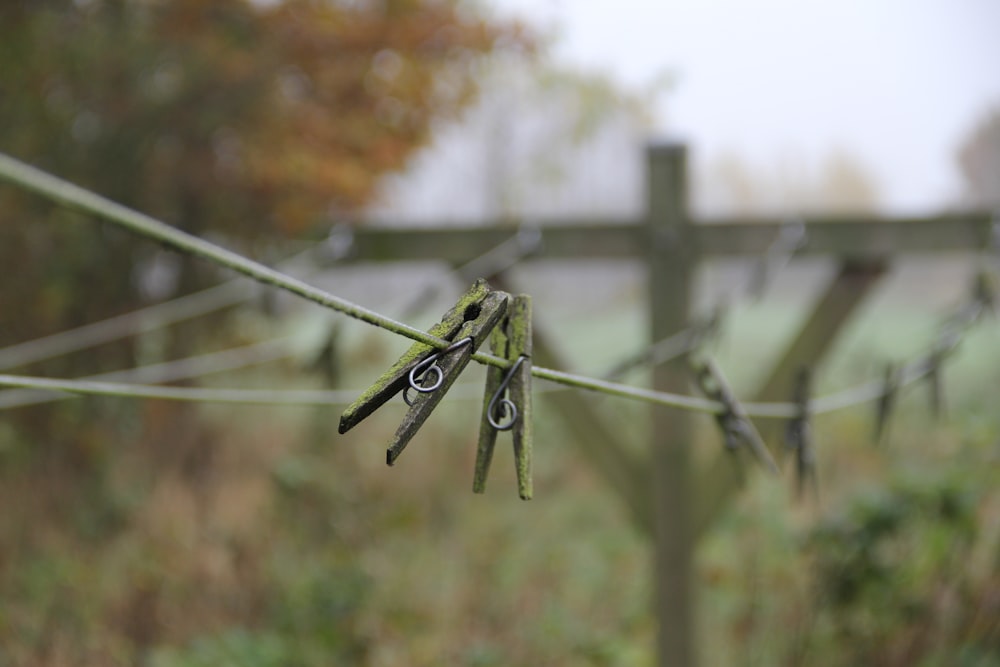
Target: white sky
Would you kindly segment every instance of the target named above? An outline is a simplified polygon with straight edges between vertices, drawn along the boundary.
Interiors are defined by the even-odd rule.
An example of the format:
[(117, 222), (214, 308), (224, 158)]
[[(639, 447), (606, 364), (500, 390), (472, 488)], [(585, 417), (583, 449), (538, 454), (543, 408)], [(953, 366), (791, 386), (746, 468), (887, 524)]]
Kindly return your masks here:
[(676, 87), (662, 98), (656, 113), (660, 133), (689, 141), (697, 159), (713, 158), (724, 151), (735, 152), (754, 165), (768, 170), (789, 159), (815, 167), (832, 152), (842, 150), (859, 159), (875, 178), (883, 206), (894, 212), (929, 212), (958, 202), (962, 185), (954, 156), (957, 145), (990, 105), (1000, 106), (1000, 0), (490, 0), (499, 13), (520, 15), (529, 23), (557, 34), (553, 55), (558, 62), (607, 73), (629, 88), (643, 89), (664, 72), (677, 76)]

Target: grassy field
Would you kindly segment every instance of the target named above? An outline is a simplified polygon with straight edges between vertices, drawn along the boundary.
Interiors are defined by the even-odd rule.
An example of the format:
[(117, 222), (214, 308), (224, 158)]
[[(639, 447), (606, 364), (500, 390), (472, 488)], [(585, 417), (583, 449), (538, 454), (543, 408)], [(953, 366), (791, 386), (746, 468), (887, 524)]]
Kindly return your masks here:
[[(392, 469), (385, 467), (383, 449), (402, 414), (401, 402), (386, 407), (346, 436), (336, 436), (336, 409), (201, 407), (119, 401), (114, 441), (87, 420), (90, 398), (42, 415), (75, 430), (72, 448), (23, 441), (0, 421), (0, 665), (149, 665), (153, 667), (320, 665), (652, 665), (649, 541), (633, 528), (623, 507), (579, 456), (540, 395), (536, 415), (536, 500), (518, 501), (508, 440), (502, 435), (487, 495), (470, 493), (479, 404), (447, 400)], [(871, 406), (823, 417), (818, 423), (819, 498), (796, 503), (788, 473), (780, 481), (757, 476), (705, 538), (699, 550), (700, 640), (705, 665), (1000, 665), (1000, 372), (997, 322), (989, 319), (964, 344), (948, 370), (948, 419), (936, 422), (928, 413), (924, 388), (907, 392), (885, 447), (871, 446)], [(911, 303), (888, 309), (877, 302), (845, 334), (824, 372), (820, 389), (834, 390), (875, 374), (886, 354), (900, 358), (921, 349), (933, 336), (934, 315)], [(738, 387), (748, 390), (802, 309), (772, 301), (736, 311), (717, 353)], [(638, 341), (643, 324), (629, 298), (622, 298), (599, 313), (566, 310), (567, 348), (595, 372), (616, 358), (607, 340)], [(343, 386), (362, 386), (382, 369), (399, 342), (358, 336), (347, 338), (351, 365)], [(638, 448), (645, 442), (644, 407), (608, 398), (599, 407)], [(227, 386), (303, 385), (298, 368), (288, 366), (215, 381)], [(709, 420), (701, 420), (696, 447), (713, 454), (721, 446)], [(481, 369), (473, 369), (469, 381), (481, 382)]]

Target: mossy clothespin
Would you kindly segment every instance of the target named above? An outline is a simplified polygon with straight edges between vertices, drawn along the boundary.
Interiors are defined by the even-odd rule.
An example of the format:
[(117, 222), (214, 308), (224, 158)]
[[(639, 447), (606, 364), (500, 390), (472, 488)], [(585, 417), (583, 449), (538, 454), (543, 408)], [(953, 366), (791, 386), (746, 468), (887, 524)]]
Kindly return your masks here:
[(785, 264), (806, 244), (807, 238), (805, 224), (800, 219), (793, 219), (783, 223), (775, 239), (758, 259), (749, 280), (748, 295), (753, 301), (759, 301), (763, 296), (773, 278), (773, 274)]
[(804, 494), (806, 485), (810, 485), (816, 495), (817, 485), (815, 452), (812, 439), (810, 399), (811, 371), (806, 367), (802, 367), (796, 376), (793, 394), (793, 402), (796, 407), (796, 414), (787, 424), (785, 437), (786, 447), (794, 452), (796, 463), (796, 494), (800, 500)]
[[(503, 316), (507, 307), (509, 295), (498, 290), (488, 294), (481, 302), (477, 316), (465, 322), (455, 335), (453, 344), (445, 350), (438, 353), (434, 361), (430, 361), (433, 354), (414, 368), (422, 377), (422, 387), (411, 382), (410, 386), (418, 391), (418, 395), (410, 402), (411, 406), (397, 430), (386, 454), (386, 463), (391, 466), (422, 425), (469, 362), (473, 353), (478, 349)], [(429, 381), (428, 374), (436, 366), (435, 379)], [(411, 371), (410, 379), (416, 375)]]
[(342, 370), (340, 354), (342, 331), (341, 320), (337, 321), (330, 325), (321, 345), (308, 366), (309, 370), (314, 371), (322, 375), (327, 387), (335, 387), (341, 375)]
[[(417, 341), (357, 399), (345, 410), (340, 419), (338, 431), (343, 434), (362, 421), (408, 385), (410, 370), (436, 349), (430, 346)], [(493, 292), (485, 280), (477, 280), (460, 298), (457, 302), (442, 318), (440, 322), (429, 329), (428, 334), (451, 341), (465, 322), (477, 316), (481, 305), (486, 296)]]
[[(343, 434), (402, 390), (410, 407), (387, 450), (386, 462), (391, 466), (467, 365), (472, 355), (480, 346), (505, 313), (509, 296), (505, 292), (494, 291), (483, 281), (477, 281), (459, 301), (429, 333), (452, 342), (448, 348), (440, 350), (421, 343), (415, 344), (359, 398), (342, 414), (339, 430)], [(415, 389), (417, 394), (412, 401), (407, 397), (406, 389)]]
[(766, 445), (716, 365), (711, 359), (706, 358), (692, 365), (699, 386), (707, 397), (722, 404), (722, 410), (714, 415), (723, 434), (725, 446), (730, 451), (736, 451), (742, 442), (747, 444), (760, 463), (772, 473), (777, 474), (778, 468)]
[(977, 272), (973, 282), (972, 295), (973, 301), (981, 306), (982, 309), (991, 313), (996, 310), (998, 288), (996, 275), (987, 269), (983, 269)]
[(888, 428), (888, 421), (894, 408), (899, 387), (901, 372), (895, 363), (889, 362), (885, 367), (882, 391), (877, 403), (876, 422), (875, 426), (874, 439), (876, 445), (881, 444), (887, 438)]
[(514, 455), (519, 495), (524, 500), (532, 499), (532, 443), (533, 439), (531, 377), (532, 331), (532, 309), (530, 295), (519, 295), (512, 298), (502, 323), (494, 329), (491, 338), (491, 349), (494, 354), (510, 361), (512, 365), (507, 369), (490, 366), (487, 373), (474, 477), (473, 492), (484, 493), (498, 431), (512, 429)]
[(944, 412), (944, 392), (942, 370), (944, 360), (950, 350), (945, 341), (935, 346), (928, 356), (926, 362), (926, 380), (928, 384), (930, 407), (934, 418), (940, 418)]

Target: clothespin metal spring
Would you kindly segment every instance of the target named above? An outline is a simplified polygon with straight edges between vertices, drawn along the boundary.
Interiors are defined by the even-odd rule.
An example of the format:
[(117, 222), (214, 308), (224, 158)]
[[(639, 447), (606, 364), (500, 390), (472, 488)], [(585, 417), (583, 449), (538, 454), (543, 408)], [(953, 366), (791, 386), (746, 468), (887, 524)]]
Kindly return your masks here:
[[(422, 393), (429, 393), (434, 391), (442, 385), (444, 378), (444, 372), (436, 362), (443, 356), (473, 342), (472, 337), (465, 337), (449, 346), (431, 354), (411, 369), (408, 376), (409, 382), (408, 386), (404, 388), (403, 395), (404, 402), (409, 406), (413, 406), (415, 399), (411, 399), (408, 392), (412, 389)], [(432, 383), (427, 382), (428, 374), (434, 373), (435, 379)]]
[(491, 426), (498, 431), (509, 431), (514, 427), (519, 415), (516, 405), (506, 395), (508, 386), (522, 364), (528, 358), (521, 354), (510, 368), (489, 402), (487, 409), (487, 418)]

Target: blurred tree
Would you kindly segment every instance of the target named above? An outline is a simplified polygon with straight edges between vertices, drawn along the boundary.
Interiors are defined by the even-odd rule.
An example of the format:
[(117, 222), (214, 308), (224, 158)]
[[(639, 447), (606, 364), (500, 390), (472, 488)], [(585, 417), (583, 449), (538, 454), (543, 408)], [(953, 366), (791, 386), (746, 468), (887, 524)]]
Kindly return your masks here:
[[(197, 234), (223, 234), (249, 252), (276, 254), (268, 246), (364, 205), (381, 175), (402, 165), (411, 151), (426, 140), (432, 119), (455, 113), (473, 94), (479, 55), (526, 41), (517, 25), (490, 25), (456, 1), (393, 0), (349, 2), (314, 0), (51, 0), (43, 2), (26, 0), (0, 3), (0, 149), (47, 170)], [(38, 222), (72, 215), (7, 188), (0, 188), (0, 263), (19, 280), (0, 286), (0, 347), (108, 316), (137, 306), (142, 282), (160, 297), (197, 288), (209, 279), (204, 263), (165, 257), (156, 246), (121, 233), (88, 225), (45, 225)], [(132, 352), (120, 346), (45, 368), (68, 376), (103, 367)], [(161, 268), (158, 285), (138, 279), (152, 267)]]
[[(0, 3), (0, 150), (194, 233), (224, 236), (228, 245), (271, 259), (282, 252), (280, 243), (366, 204), (379, 177), (398, 167), (426, 140), (432, 120), (455, 114), (473, 95), (481, 56), (528, 42), (518, 26), (485, 22), (459, 0), (5, 0)], [(232, 539), (224, 553), (251, 574), (204, 595), (198, 551), (210, 548), (212, 531), (204, 531), (225, 465), (223, 435), (178, 404), (83, 399), (5, 412), (0, 425), (0, 504), (11, 511), (0, 512), (0, 664), (139, 663), (150, 645), (213, 630), (212, 625), (259, 623), (261, 605), (232, 603), (263, 594), (271, 577), (253, 575), (261, 546)], [(0, 261), (8, 279), (0, 283), (0, 348), (131, 310), (151, 295), (160, 298), (201, 288), (218, 277), (208, 264), (177, 256), (130, 234), (101, 225), (0, 184)], [(131, 366), (141, 354), (175, 357), (187, 354), (210, 337), (234, 337), (222, 315), (174, 326), (156, 342), (109, 345), (21, 370), (67, 377)], [(350, 616), (315, 616), (329, 636), (349, 635)], [(254, 507), (254, 531), (270, 536), (262, 506), (241, 497), (235, 507)], [(129, 557), (115, 559), (113, 536), (125, 534), (134, 520)], [(50, 601), (27, 582), (42, 578), (59, 589)], [(169, 584), (168, 572), (182, 572), (183, 593)], [(177, 525), (187, 531), (189, 549), (178, 548)], [(185, 506), (191, 509), (181, 522), (170, 522)], [(244, 480), (252, 474), (242, 468), (232, 478)], [(339, 661), (332, 651), (317, 665)]]
[(877, 210), (879, 199), (874, 177), (860, 160), (848, 153), (841, 151), (836, 151), (825, 161), (815, 202), (821, 210), (856, 214), (873, 212)]
[(974, 206), (1000, 207), (1000, 108), (994, 108), (983, 117), (962, 144), (958, 154), (958, 161), (965, 178), (968, 194)]
[(818, 165), (813, 165), (794, 154), (786, 154), (771, 168), (762, 168), (736, 153), (725, 152), (713, 159), (698, 179), (699, 207), (703, 213), (712, 215), (755, 214), (796, 214), (811, 212), (860, 214), (873, 212), (878, 209), (879, 197), (874, 178), (862, 162), (848, 152), (837, 149), (824, 157)]
[(435, 140), (420, 152), (407, 170), (384, 179), (370, 214), (377, 218), (414, 224), (443, 220), (490, 221), (541, 217), (594, 216), (629, 217), (641, 215), (645, 164), (641, 147), (648, 138), (651, 108), (663, 85), (658, 82), (645, 91), (633, 91), (602, 75), (544, 63), (528, 54), (509, 53), (491, 60), (480, 80), (480, 94), (459, 123), (449, 124), (436, 133)]

